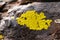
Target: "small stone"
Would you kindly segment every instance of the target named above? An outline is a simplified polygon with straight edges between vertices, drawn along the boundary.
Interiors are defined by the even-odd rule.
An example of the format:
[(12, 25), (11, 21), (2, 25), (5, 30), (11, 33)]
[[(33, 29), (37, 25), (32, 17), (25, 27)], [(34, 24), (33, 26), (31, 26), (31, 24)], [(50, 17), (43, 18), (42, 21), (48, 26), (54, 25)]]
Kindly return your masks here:
[(60, 23), (60, 19), (57, 19), (53, 21), (56, 23)]

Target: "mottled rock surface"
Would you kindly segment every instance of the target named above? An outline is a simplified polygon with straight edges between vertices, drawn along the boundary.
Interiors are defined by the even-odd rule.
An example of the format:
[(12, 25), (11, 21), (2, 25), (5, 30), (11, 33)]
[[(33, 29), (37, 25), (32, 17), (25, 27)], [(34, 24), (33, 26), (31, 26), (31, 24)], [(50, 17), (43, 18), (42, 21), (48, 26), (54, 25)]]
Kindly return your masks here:
[[(15, 7), (13, 7), (12, 8), (8, 10), (8, 13), (11, 14), (13, 13), (13, 15), (17, 13), (18, 14), (18, 13), (24, 12), (28, 10), (32, 10), (33, 9), (33, 10), (36, 10), (37, 12), (41, 12), (41, 11), (47, 12), (45, 13), (47, 16), (50, 16), (50, 15), (52, 16), (53, 15), (53, 16), (56, 16), (60, 14), (60, 2), (50, 2), (50, 3), (48, 2), (47, 3), (45, 2), (45, 3), (40, 2), (39, 4), (38, 2), (35, 2), (36, 3), (28, 4), (28, 5), (20, 5), (20, 6), (15, 6)], [(16, 13), (14, 13), (15, 11)], [(53, 14), (51, 15), (51, 14)]]
[[(16, 18), (18, 16), (22, 14), (22, 12), (26, 12), (28, 10), (37, 10), (35, 11), (39, 12), (43, 11), (47, 17), (47, 19), (52, 19), (53, 21), (51, 24), (50, 28), (47, 30), (37, 31), (29, 30), (29, 28), (26, 28), (26, 26), (21, 27), (23, 26), (17, 24), (16, 23), (16, 20), (14, 19), (15, 20), (10, 20), (11, 22), (10, 21), (10, 26), (9, 26), (3, 29), (5, 30), (2, 30), (2, 34), (3, 33), (5, 37), (4, 40), (60, 40), (60, 35), (59, 37), (60, 33), (60, 24), (55, 23), (54, 20), (56, 19), (60, 19), (60, 2), (35, 2), (30, 4), (24, 5), (20, 5), (16, 6), (16, 5), (10, 8), (10, 10), (9, 8), (7, 12), (8, 16), (9, 17), (14, 16)], [(16, 24), (16, 25), (18, 26), (12, 26), (15, 25)], [(13, 25), (12, 25), (12, 24), (13, 24)]]

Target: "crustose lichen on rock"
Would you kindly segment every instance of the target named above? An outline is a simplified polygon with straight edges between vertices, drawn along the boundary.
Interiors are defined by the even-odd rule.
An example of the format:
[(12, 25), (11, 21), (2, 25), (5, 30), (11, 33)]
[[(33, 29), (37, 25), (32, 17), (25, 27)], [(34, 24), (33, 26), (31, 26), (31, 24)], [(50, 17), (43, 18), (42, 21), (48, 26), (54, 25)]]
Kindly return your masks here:
[(41, 12), (39, 13), (34, 10), (30, 10), (26, 12), (21, 15), (20, 17), (16, 18), (18, 24), (23, 25), (27, 25), (25, 26), (32, 30), (39, 30), (46, 29), (47, 30), (50, 25), (50, 23), (53, 21), (49, 19), (46, 20), (45, 18), (47, 17), (44, 15), (44, 12)]

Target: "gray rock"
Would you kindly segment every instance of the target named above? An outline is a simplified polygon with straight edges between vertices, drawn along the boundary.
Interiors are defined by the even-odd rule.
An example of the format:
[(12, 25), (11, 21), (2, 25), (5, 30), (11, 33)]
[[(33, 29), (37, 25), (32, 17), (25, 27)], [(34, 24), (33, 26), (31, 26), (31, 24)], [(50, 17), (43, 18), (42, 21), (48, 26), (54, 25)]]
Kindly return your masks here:
[(31, 5), (32, 4), (27, 4), (29, 5), (25, 5), (15, 6), (13, 8), (9, 9), (7, 13), (11, 16), (13, 16), (19, 13), (21, 13), (31, 9), (33, 9)]
[(1, 1), (6, 2), (10, 2), (15, 1), (17, 0), (0, 0)]
[(51, 3), (47, 2), (44, 3), (40, 2), (34, 2), (34, 3), (26, 5), (22, 5), (13, 7), (14, 8), (9, 9), (7, 13), (9, 13), (10, 16), (13, 12), (13, 15), (23, 12), (27, 11), (28, 10), (33, 10), (31, 9), (38, 11), (38, 12), (43, 11), (50, 13), (60, 13), (60, 2), (49, 2)]
[[(4, 21), (4, 25), (8, 24), (10, 22), (12, 25), (11, 25), (13, 28), (7, 28), (7, 29), (6, 28), (4, 32), (7, 32), (6, 35), (8, 35), (8, 37), (11, 36), (10, 33), (10, 31), (13, 37), (16, 38), (17, 40), (20, 39), (20, 40), (23, 40), (23, 39), (25, 40), (26, 39), (28, 40), (28, 39), (30, 40), (32, 38), (32, 40), (34, 40), (36, 38), (36, 40), (39, 40), (42, 39), (42, 40), (52, 40), (53, 37), (50, 36), (54, 33), (54, 31), (57, 29), (55, 28), (54, 23), (52, 23), (51, 27), (48, 30), (42, 30), (42, 31), (32, 31), (27, 28), (24, 28), (25, 26), (24, 27), (20, 27), (20, 25), (19, 26), (16, 26), (17, 24), (15, 19), (17, 14), (21, 14), (22, 12), (26, 12), (27, 10), (35, 10), (39, 12), (44, 11), (46, 16), (47, 15), (47, 18), (51, 18), (52, 19), (52, 17), (56, 17), (57, 16), (60, 17), (59, 13), (60, 14), (60, 2), (51, 2), (50, 3), (48, 2), (47, 3), (45, 2), (45, 3), (39, 2), (39, 3), (38, 2), (35, 2), (36, 3), (28, 4), (28, 5), (20, 5), (20, 6), (15, 6), (15, 7), (13, 7), (11, 9), (8, 10), (8, 12), (7, 12), (9, 15), (8, 17), (12, 17), (12, 16), (15, 16), (15, 18), (13, 20), (11, 18), (10, 19), (8, 18), (6, 19), (6, 17), (5, 18), (3, 18), (5, 20), (6, 19), (7, 20), (7, 23)], [(16, 27), (14, 27), (15, 25)], [(17, 38), (20, 37), (20, 38)], [(30, 34), (32, 34), (30, 35)], [(58, 15), (57, 14), (58, 14)], [(59, 16), (58, 15), (59, 15)], [(5, 23), (6, 23), (6, 24)], [(15, 37), (14, 36), (15, 36)], [(27, 38), (28, 37), (28, 38)]]
[(7, 18), (5, 17), (1, 20), (0, 21), (0, 31), (4, 30), (4, 28), (8, 27), (10, 24), (10, 20), (7, 16)]
[(10, 26), (12, 22), (12, 26), (15, 27), (13, 26), (17, 24), (15, 22), (17, 21), (12, 21), (14, 20), (10, 17), (3, 17), (2, 21), (1, 19), (0, 22), (0, 31), (1, 31), (5, 28)]
[(5, 27), (5, 21), (1, 20), (0, 23), (0, 31), (4, 29)]

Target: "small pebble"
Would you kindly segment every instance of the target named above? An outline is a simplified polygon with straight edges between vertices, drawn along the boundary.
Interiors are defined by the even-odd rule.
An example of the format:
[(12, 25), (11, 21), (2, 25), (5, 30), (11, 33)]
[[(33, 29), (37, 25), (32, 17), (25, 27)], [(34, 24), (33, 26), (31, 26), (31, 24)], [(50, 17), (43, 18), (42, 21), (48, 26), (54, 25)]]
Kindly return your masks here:
[(60, 23), (60, 19), (57, 19), (53, 21), (56, 23)]

